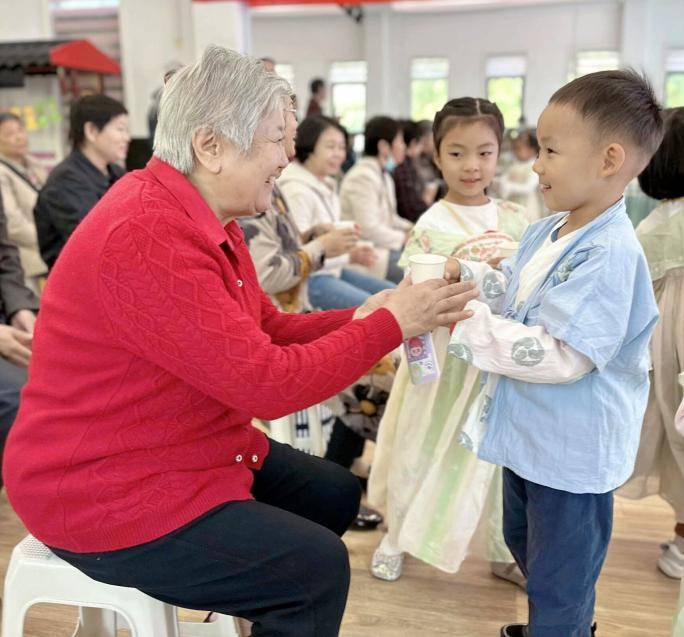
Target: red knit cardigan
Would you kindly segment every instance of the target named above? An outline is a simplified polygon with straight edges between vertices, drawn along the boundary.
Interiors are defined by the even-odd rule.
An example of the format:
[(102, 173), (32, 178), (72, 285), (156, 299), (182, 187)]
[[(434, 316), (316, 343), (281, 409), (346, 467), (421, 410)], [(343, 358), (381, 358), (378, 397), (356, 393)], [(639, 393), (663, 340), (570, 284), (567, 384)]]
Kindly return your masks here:
[(401, 342), (401, 332), (392, 314), (380, 309), (364, 320), (352, 320), (352, 309), (297, 316), (279, 312), (260, 288), (242, 233), (235, 221), (223, 226), (185, 176), (156, 158), (146, 167), (119, 180), (77, 228), (61, 254), (46, 286), (36, 329), (29, 378), (5, 451), (4, 477), (9, 499), (31, 533), (48, 545), (76, 552), (101, 552), (137, 545), (166, 535), (223, 502), (251, 499), (252, 470), (260, 468), (269, 447), (264, 435), (250, 425), (251, 417), (273, 419), (319, 402), (345, 388)]

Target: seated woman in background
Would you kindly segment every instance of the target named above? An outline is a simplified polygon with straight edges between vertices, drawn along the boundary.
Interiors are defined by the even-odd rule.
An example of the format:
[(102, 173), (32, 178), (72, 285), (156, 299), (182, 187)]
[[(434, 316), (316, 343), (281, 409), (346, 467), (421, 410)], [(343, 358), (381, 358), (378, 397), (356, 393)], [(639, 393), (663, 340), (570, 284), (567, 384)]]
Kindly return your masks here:
[(395, 167), (404, 161), (406, 150), (401, 127), (398, 121), (386, 116), (375, 116), (366, 123), (364, 134), (364, 156), (351, 168), (342, 181), (340, 194), (343, 218), (354, 220), (361, 230), (361, 239), (372, 241), (376, 248), (383, 248), (389, 251), (388, 264), (384, 268), (383, 275), (397, 284), (403, 277), (403, 269), (396, 266), (413, 224), (409, 221), (400, 217), (397, 212), (396, 193), (391, 174)]
[[(277, 182), (274, 186), (271, 207), (263, 213), (239, 220), (262, 288), (283, 311), (290, 312), (308, 311), (312, 309), (308, 296), (308, 281), (310, 276), (336, 257), (348, 253), (356, 244), (357, 234), (353, 229), (334, 228), (331, 223), (318, 224), (301, 233)], [(285, 135), (286, 151), (289, 161), (294, 160), (297, 123), (293, 102), (285, 111)]]
[(40, 255), (35, 221), (33, 212), (39, 192), (47, 177), (47, 170), (39, 163), (28, 155), (28, 135), (22, 120), (12, 113), (0, 113), (0, 191), (2, 195), (7, 226), (8, 238), (18, 249), (26, 285), (37, 294), (40, 290), (40, 280), (47, 272), (47, 267)]
[(125, 172), (121, 165), (126, 157), (130, 139), (127, 112), (122, 103), (104, 95), (90, 95), (81, 98), (72, 105), (70, 115), (70, 136), (73, 146), (72, 152), (53, 169), (39, 195), (35, 210), (35, 217), (41, 254), (46, 264), (51, 270), (64, 245), (77, 226), (105, 193)]
[[(304, 244), (286, 201), (276, 183), (273, 190), (271, 208), (264, 213), (239, 220), (261, 285), (279, 307), (287, 312), (311, 311), (307, 282), (310, 274), (320, 269), (326, 258), (346, 254), (356, 242), (357, 233), (350, 229), (332, 229), (332, 224), (321, 224), (313, 227), (309, 234), (318, 231), (323, 233)], [(349, 469), (362, 454), (366, 438), (375, 439), (380, 416), (384, 407), (385, 390), (389, 390), (395, 371), (387, 356), (376, 368), (339, 394), (330, 406), (334, 411), (331, 437), (326, 448), (325, 458)], [(285, 111), (285, 151), (291, 163), (296, 155), (295, 138), (297, 134), (296, 111), (292, 102)], [(352, 527), (362, 529), (373, 528), (382, 521), (382, 516), (376, 511), (362, 505)], [(359, 407), (361, 394), (378, 407), (373, 414), (364, 414)], [(300, 411), (298, 417), (308, 423), (307, 411)], [(361, 470), (361, 483), (365, 482), (367, 471)], [(369, 423), (376, 426), (363, 428), (356, 425)], [(368, 409), (369, 401), (363, 404)]]
[[(315, 115), (307, 118), (299, 125), (295, 144), (296, 160), (287, 167), (278, 181), (300, 231), (305, 233), (322, 224), (333, 227), (340, 222), (340, 203), (335, 179), (346, 156), (346, 133), (342, 126), (333, 120), (321, 115)], [(323, 267), (309, 279), (309, 298), (313, 307), (321, 309), (341, 309), (362, 304), (370, 295), (395, 286), (388, 281), (371, 276), (349, 268), (350, 263), (368, 267), (373, 266), (377, 258), (373, 247), (355, 245), (342, 255), (326, 261)], [(353, 230), (355, 240), (359, 235)]]

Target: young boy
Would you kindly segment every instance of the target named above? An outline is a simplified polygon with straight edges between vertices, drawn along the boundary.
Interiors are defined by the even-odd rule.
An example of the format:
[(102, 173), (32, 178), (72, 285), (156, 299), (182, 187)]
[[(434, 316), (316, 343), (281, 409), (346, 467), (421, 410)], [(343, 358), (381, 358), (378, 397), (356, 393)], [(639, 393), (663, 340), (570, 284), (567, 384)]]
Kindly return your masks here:
[(528, 582), (529, 623), (503, 626), (501, 637), (588, 637), (596, 631), (592, 625), (596, 582), (604, 560), (612, 528), (613, 491), (632, 474), (648, 392), (648, 342), (658, 316), (646, 261), (625, 210), (622, 194), (627, 184), (645, 167), (663, 137), (661, 112), (648, 82), (633, 71), (606, 71), (578, 78), (555, 93), (538, 121), (540, 152), (535, 165), (546, 205), (553, 211), (563, 211), (528, 228), (516, 257), (503, 262), (501, 272), (481, 263), (461, 262), (449, 274), (478, 281), (481, 297), (470, 304), (474, 317), (457, 325), (448, 350), (489, 373), (478, 403), (471, 413), (463, 443), (477, 449), (480, 458), (504, 467), (504, 536)]

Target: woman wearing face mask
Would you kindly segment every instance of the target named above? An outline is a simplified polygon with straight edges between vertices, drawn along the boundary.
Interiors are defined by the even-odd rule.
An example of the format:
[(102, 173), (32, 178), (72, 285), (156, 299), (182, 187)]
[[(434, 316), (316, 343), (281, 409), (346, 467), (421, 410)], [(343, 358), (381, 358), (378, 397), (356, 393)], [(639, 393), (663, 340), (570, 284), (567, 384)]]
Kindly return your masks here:
[(365, 140), (364, 155), (346, 175), (342, 183), (340, 194), (343, 218), (354, 220), (361, 230), (361, 238), (372, 241), (375, 246), (389, 250), (389, 258), (385, 276), (390, 280), (397, 282), (403, 277), (403, 271), (395, 266), (413, 224), (409, 221), (400, 217), (397, 212), (396, 193), (391, 174), (395, 167), (405, 159), (406, 147), (399, 122), (389, 117), (377, 116), (368, 121), (365, 128)]
[(81, 98), (72, 105), (70, 115), (70, 136), (74, 150), (51, 173), (39, 196), (35, 209), (35, 216), (41, 255), (51, 270), (64, 245), (77, 226), (105, 193), (125, 171), (121, 166), (126, 158), (130, 138), (128, 130), (128, 114), (122, 103), (104, 95), (90, 95)]
[(28, 155), (28, 135), (22, 119), (12, 113), (0, 113), (0, 186), (7, 223), (8, 240), (18, 248), (26, 285), (38, 294), (40, 287), (39, 281), (47, 272), (47, 267), (40, 255), (33, 211), (39, 191), (45, 182), (47, 175), (46, 168)]
[[(299, 125), (295, 144), (296, 158), (284, 171), (278, 182), (301, 233), (308, 233), (317, 227), (333, 227), (340, 222), (340, 205), (335, 177), (339, 172), (346, 155), (346, 130), (335, 121), (322, 115), (315, 115), (307, 118)], [(356, 245), (358, 230), (350, 228), (348, 232), (353, 232), (353, 240), (346, 251), (333, 259), (326, 259), (323, 268), (313, 274), (309, 281), (309, 298), (313, 307), (324, 309), (341, 309), (361, 304), (372, 294), (394, 286), (389, 282), (349, 268), (352, 263), (367, 269), (373, 267), (378, 259), (373, 247)]]

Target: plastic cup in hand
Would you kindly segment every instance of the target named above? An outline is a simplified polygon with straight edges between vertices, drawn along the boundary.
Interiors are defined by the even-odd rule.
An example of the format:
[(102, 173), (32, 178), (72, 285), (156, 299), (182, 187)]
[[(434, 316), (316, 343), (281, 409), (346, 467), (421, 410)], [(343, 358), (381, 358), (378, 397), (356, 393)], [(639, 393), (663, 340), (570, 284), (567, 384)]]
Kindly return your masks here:
[(447, 258), (446, 256), (433, 254), (416, 254), (408, 258), (412, 282), (415, 284), (434, 279), (440, 279), (444, 277)]
[(354, 230), (356, 225), (354, 221), (338, 221), (333, 223), (334, 229), (343, 230)]

